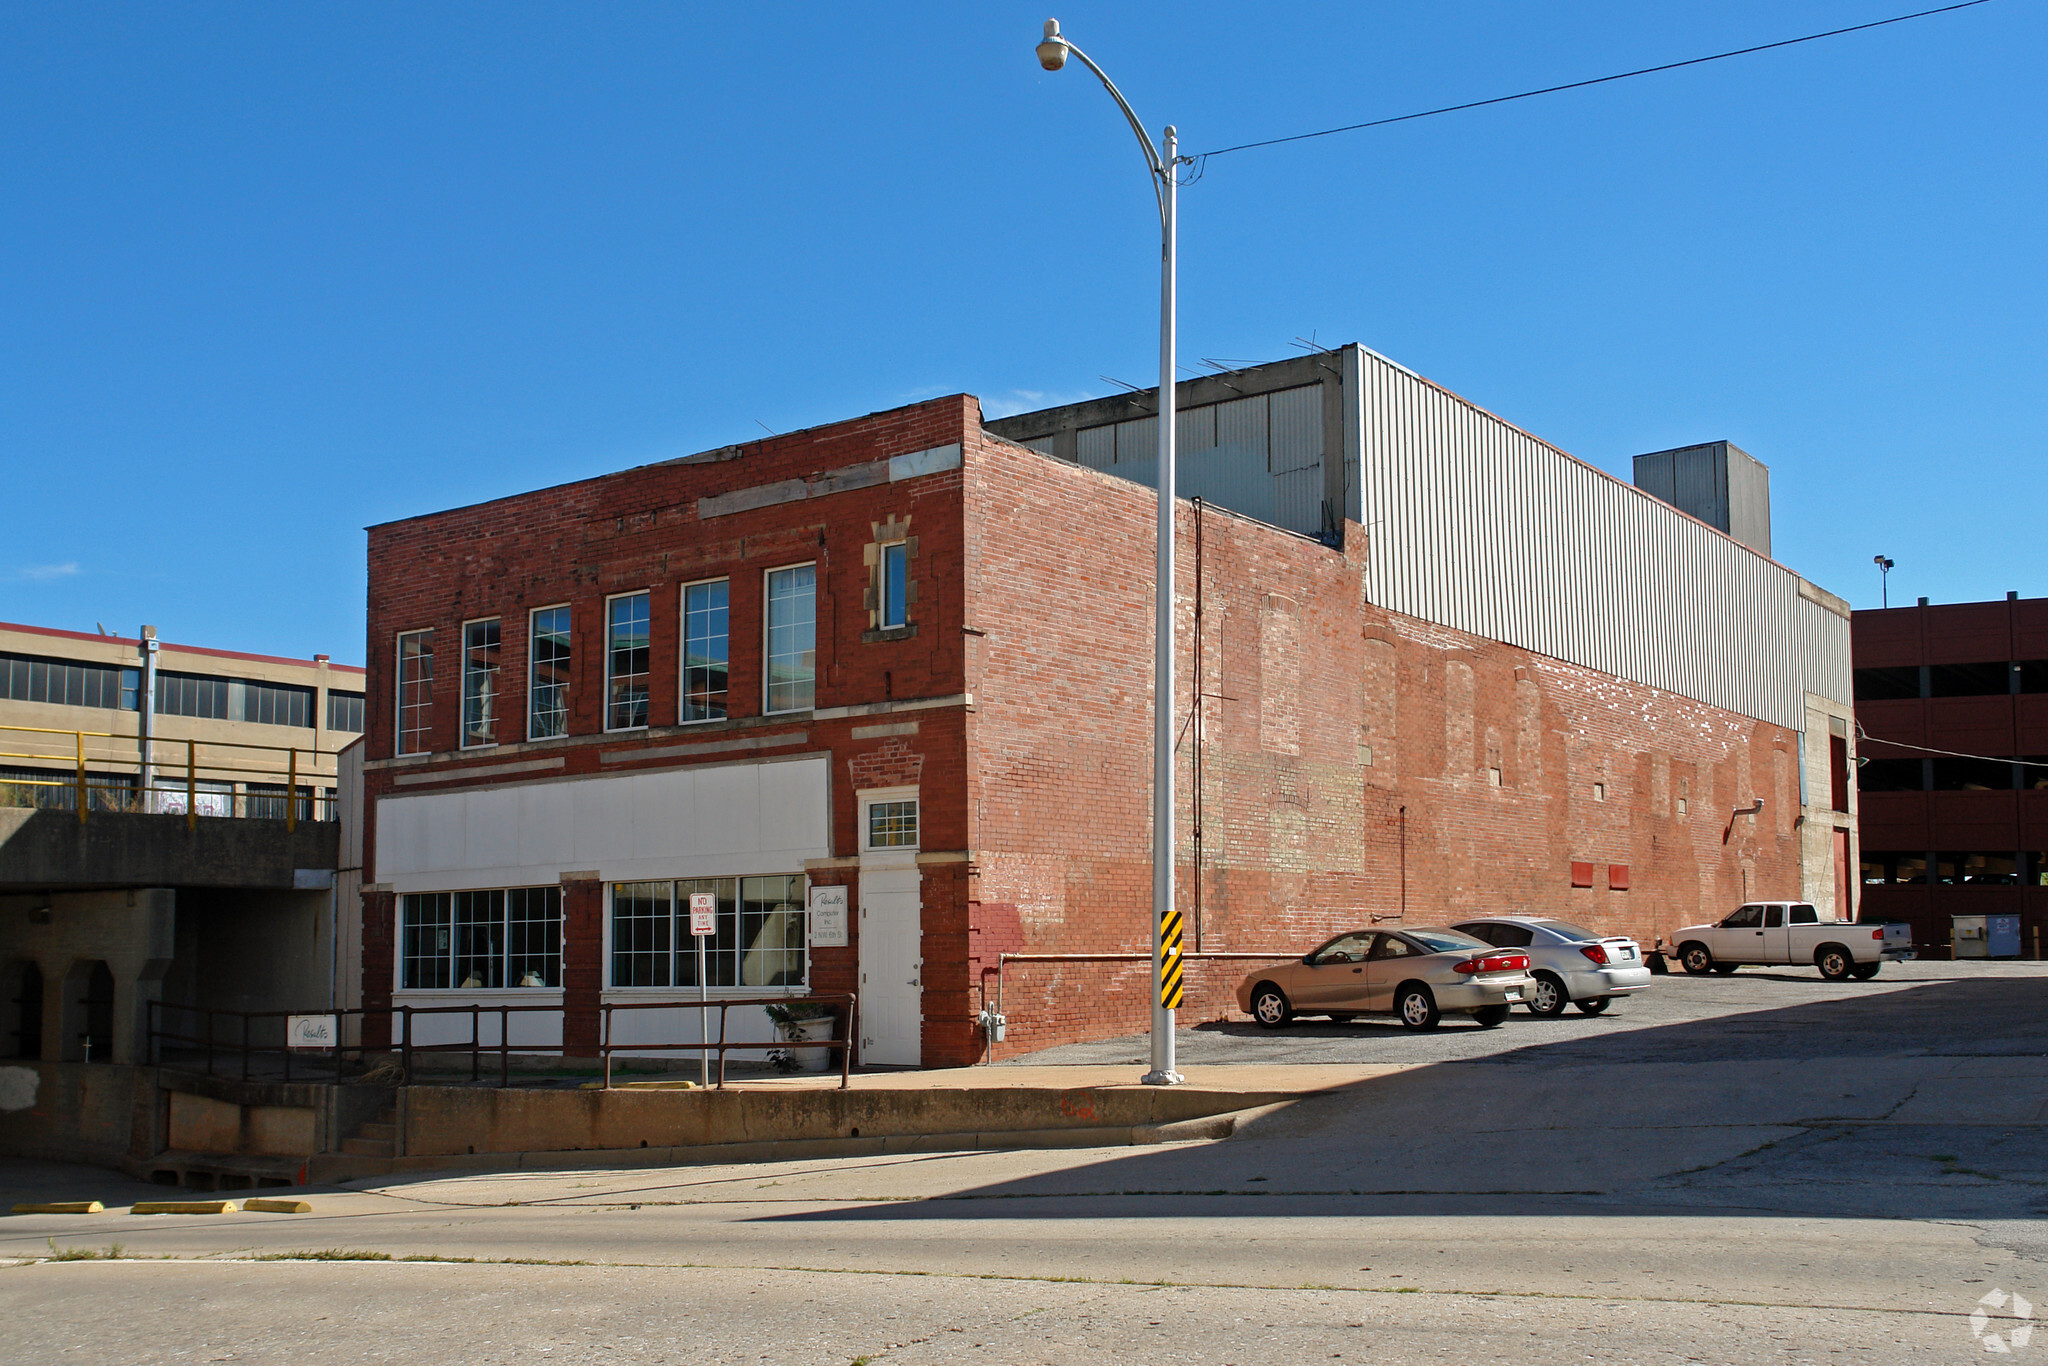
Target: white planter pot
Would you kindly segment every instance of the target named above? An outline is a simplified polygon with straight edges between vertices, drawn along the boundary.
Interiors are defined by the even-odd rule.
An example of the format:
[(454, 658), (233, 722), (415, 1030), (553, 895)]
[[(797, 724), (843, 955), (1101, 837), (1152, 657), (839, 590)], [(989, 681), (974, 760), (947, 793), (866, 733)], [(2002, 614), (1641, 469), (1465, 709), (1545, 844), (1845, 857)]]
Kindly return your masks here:
[(797, 1021), (779, 1027), (782, 1039), (791, 1046), (788, 1051), (798, 1070), (806, 1072), (823, 1072), (835, 1062), (836, 1050), (823, 1047), (798, 1047), (793, 1045), (830, 1040), (834, 1036), (836, 1021), (830, 1018)]

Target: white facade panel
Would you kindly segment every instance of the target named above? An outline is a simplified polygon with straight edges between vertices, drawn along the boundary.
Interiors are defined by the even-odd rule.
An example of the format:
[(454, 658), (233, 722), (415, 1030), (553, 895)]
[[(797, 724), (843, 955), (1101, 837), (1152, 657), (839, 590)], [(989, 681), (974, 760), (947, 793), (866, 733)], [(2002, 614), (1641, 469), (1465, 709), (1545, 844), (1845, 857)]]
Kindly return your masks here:
[(1640, 682), (1796, 730), (1804, 727), (1804, 690), (1848, 701), (1848, 620), (1799, 596), (1798, 576), (1637, 490), (1571, 458), (1360, 347), (1360, 486), (1349, 514), (1366, 527), (1370, 545), (1369, 592), (1380, 606)]
[(791, 760), (596, 776), (481, 790), (385, 796), (379, 800), (376, 839), (378, 876), (398, 893), (554, 884), (565, 871), (596, 870), (605, 881), (799, 872), (805, 860), (829, 856), (829, 759), (823, 755)]

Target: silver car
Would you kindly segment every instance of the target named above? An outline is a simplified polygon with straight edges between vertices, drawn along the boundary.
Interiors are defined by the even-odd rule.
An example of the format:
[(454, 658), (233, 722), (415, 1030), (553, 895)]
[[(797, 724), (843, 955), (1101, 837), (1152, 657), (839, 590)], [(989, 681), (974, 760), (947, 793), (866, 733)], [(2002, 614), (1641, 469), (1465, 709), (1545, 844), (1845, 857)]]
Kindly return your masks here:
[(1651, 984), (1652, 975), (1636, 942), (1624, 936), (1604, 936), (1572, 923), (1548, 917), (1502, 916), (1459, 923), (1455, 928), (1497, 947), (1522, 950), (1529, 955), (1534, 985), (1526, 1004), (1532, 1014), (1555, 1017), (1570, 1003), (1589, 1016), (1603, 1012), (1614, 998), (1643, 990)]
[(1481, 1027), (1495, 1027), (1506, 1019), (1513, 1003), (1526, 1000), (1532, 987), (1525, 953), (1496, 951), (1479, 939), (1443, 928), (1360, 930), (1339, 935), (1298, 960), (1256, 969), (1237, 988), (1237, 1004), (1263, 1028), (1283, 1028), (1298, 1015), (1324, 1015), (1341, 1022), (1363, 1013), (1392, 1013), (1409, 1029), (1433, 1029), (1445, 1013), (1468, 1013)]

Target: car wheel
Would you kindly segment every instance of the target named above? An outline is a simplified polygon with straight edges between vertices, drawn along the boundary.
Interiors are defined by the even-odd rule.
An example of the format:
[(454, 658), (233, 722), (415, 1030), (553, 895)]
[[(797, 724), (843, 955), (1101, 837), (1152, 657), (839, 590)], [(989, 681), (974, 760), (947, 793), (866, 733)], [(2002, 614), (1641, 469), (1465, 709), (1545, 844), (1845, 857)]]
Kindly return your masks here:
[(1882, 965), (1879, 961), (1868, 963), (1858, 963), (1852, 970), (1852, 975), (1858, 980), (1869, 980), (1877, 976)]
[(1549, 972), (1538, 972), (1535, 977), (1534, 989), (1527, 1004), (1531, 1014), (1551, 1019), (1562, 1014), (1570, 1000), (1569, 995), (1561, 979)]
[(1510, 1008), (1507, 1004), (1479, 1008), (1472, 1012), (1472, 1018), (1483, 1028), (1496, 1028), (1509, 1017)]
[(1281, 1029), (1291, 1023), (1293, 1012), (1290, 1004), (1282, 991), (1270, 983), (1263, 983), (1253, 992), (1251, 1000), (1251, 1012), (1256, 1023), (1267, 1029)]
[(1684, 946), (1680, 953), (1680, 963), (1688, 974), (1703, 975), (1713, 970), (1715, 966), (1711, 951), (1704, 944), (1692, 943)]
[(1815, 963), (1824, 979), (1838, 981), (1847, 979), (1856, 966), (1854, 959), (1846, 949), (1839, 945), (1829, 944), (1820, 947), (1816, 952)]
[(1426, 986), (1412, 984), (1401, 989), (1397, 996), (1396, 1012), (1405, 1028), (1416, 1030), (1434, 1029), (1439, 1023), (1441, 1016), (1432, 994)]
[(1609, 1006), (1612, 998), (1600, 997), (1581, 1000), (1575, 1002), (1577, 1009), (1586, 1015), (1593, 1016), (1603, 1013)]

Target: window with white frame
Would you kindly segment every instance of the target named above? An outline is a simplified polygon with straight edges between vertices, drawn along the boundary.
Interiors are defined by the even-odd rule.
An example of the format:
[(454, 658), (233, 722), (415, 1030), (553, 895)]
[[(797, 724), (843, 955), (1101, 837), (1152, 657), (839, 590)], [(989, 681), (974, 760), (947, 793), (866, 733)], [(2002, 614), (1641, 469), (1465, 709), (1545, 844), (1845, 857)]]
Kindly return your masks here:
[(800, 874), (729, 878), (707, 878), (616, 883), (611, 886), (611, 987), (697, 987), (697, 938), (690, 933), (689, 904), (691, 893), (709, 893), (717, 897), (717, 933), (706, 938), (706, 984), (713, 987), (801, 987), (807, 984), (807, 932), (806, 879)]
[(561, 894), (559, 886), (406, 894), (401, 900), (400, 963), (402, 989), (497, 989), (507, 987), (556, 988), (561, 985)]
[(644, 591), (612, 598), (607, 601), (606, 730), (644, 729), (649, 723), (650, 638), (649, 594)]
[(872, 849), (917, 847), (919, 839), (919, 823), (918, 802), (915, 797), (903, 799), (872, 800), (866, 806), (866, 845)]
[(465, 623), (463, 627), (463, 661), (462, 665), (463, 725), (461, 743), (464, 748), (497, 744), (497, 704), (501, 635), (499, 618), (489, 618)]
[(815, 704), (815, 641), (816, 565), (808, 564), (770, 571), (767, 575), (766, 629), (765, 711), (771, 713), (811, 709)]
[(396, 645), (397, 703), (398, 720), (395, 752), (399, 754), (424, 753), (431, 748), (433, 656), (433, 630), (423, 629), (399, 634)]
[(530, 615), (529, 646), (529, 739), (557, 738), (567, 735), (571, 670), (571, 617), (567, 605), (535, 609)]
[(684, 640), (680, 719), (684, 722), (724, 719), (728, 714), (729, 612), (729, 581), (722, 579), (686, 585), (683, 592)]
[(880, 547), (879, 626), (883, 629), (899, 628), (907, 624), (909, 555), (907, 542), (896, 542)]

